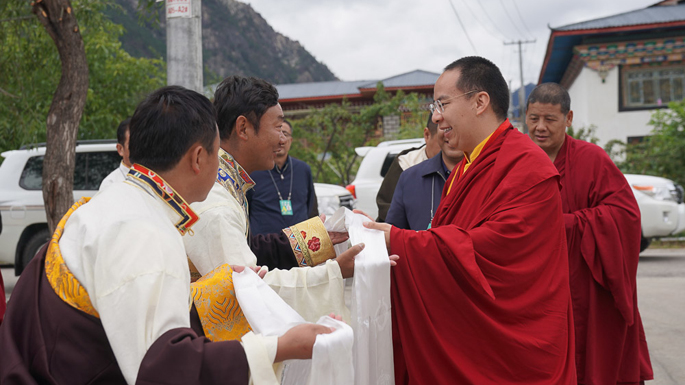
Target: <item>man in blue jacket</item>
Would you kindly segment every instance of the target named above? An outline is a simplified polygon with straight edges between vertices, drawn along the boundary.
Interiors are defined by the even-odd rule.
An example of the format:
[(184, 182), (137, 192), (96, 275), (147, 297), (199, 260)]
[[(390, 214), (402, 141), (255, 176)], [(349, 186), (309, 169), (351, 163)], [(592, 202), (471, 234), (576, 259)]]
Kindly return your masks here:
[(423, 230), (430, 228), (431, 221), (439, 204), (443, 187), (450, 173), (463, 158), (463, 152), (456, 149), (458, 143), (452, 143), (444, 137), (444, 130), (438, 129), (437, 135), (441, 151), (433, 157), (405, 170), (401, 175), (394, 193), (390, 207), (385, 222), (402, 229)]
[(273, 169), (252, 172), (250, 175), (256, 185), (247, 194), (250, 210), (250, 227), (253, 234), (261, 234), (280, 233), (281, 229), (291, 226), (318, 215), (318, 208), (311, 170), (308, 164), (289, 155), (292, 139), (293, 128), (289, 121), (284, 119), (282, 129), (286, 140), (280, 147), (275, 157), (275, 164)]

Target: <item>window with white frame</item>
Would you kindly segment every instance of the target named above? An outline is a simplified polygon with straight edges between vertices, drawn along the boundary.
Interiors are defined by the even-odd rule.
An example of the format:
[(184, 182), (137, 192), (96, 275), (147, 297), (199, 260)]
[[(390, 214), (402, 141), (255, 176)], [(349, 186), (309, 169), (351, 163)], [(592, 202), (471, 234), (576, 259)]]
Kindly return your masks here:
[(678, 101), (684, 99), (685, 70), (685, 66), (681, 66), (640, 68), (623, 68), (622, 75), (622, 103), (621, 107), (628, 109), (632, 109), (664, 107), (671, 101)]

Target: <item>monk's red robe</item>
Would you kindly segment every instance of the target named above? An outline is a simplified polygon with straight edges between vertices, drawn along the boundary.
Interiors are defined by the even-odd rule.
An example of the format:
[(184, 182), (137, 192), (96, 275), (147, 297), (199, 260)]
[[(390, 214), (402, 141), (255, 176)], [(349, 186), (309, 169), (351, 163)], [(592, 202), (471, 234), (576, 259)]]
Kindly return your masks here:
[[(497, 131), (469, 169), (460, 177), (454, 171), (443, 189), (443, 196), (430, 230), (420, 232), (391, 228), (391, 252), (400, 255), (400, 262), (392, 270), (392, 306), (396, 384), (575, 384), (573, 327), (566, 244), (559, 192), (558, 173), (543, 151), (505, 121), (501, 135)], [(450, 194), (445, 194), (456, 176)]]
[(599, 384), (636, 383), (654, 378), (652, 370), (643, 327), (637, 305), (636, 277), (639, 254), (641, 231), (639, 207), (625, 178), (604, 151), (596, 145), (574, 139), (567, 135), (554, 164), (560, 173), (562, 186), (561, 195), (567, 235), (576, 345), (576, 360), (578, 380), (581, 384)]
[[(48, 281), (45, 272), (45, 247), (26, 267), (13, 292), (4, 322), (0, 330), (0, 384), (126, 384), (99, 319), (76, 309), (62, 300), (56, 293)], [(248, 362), (240, 342), (234, 341), (210, 342), (205, 336), (194, 306), (190, 314), (191, 328), (178, 328), (169, 330), (151, 345), (141, 363), (136, 384), (141, 385), (177, 384), (181, 385), (198, 384), (244, 385), (248, 383)]]

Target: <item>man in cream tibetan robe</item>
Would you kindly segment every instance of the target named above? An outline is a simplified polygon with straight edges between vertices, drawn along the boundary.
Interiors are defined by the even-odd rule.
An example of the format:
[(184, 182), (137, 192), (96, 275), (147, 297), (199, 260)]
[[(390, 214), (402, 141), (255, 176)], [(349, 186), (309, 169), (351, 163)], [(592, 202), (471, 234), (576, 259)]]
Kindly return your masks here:
[(217, 280), (210, 275), (191, 285), (187, 260), (182, 237), (199, 218), (188, 203), (204, 200), (216, 179), (219, 138), (212, 105), (203, 95), (174, 85), (154, 92), (138, 106), (130, 122), (130, 159), (134, 164), (125, 181), (112, 186), (98, 194), (87, 203), (85, 199), (74, 205), (57, 227), (46, 253), (45, 249), (29, 264), (16, 285), (0, 333), (0, 384), (91, 384), (95, 383), (162, 384), (247, 384), (249, 375), (271, 371), (273, 362), (296, 358), (309, 358), (317, 334), (330, 332), (329, 328), (311, 324), (298, 325), (279, 337), (265, 337), (253, 334), (233, 296), (222, 296), (233, 310), (220, 342), (210, 342), (212, 331), (205, 329), (206, 296), (220, 296), (232, 290), (231, 268), (225, 265), (216, 271)]
[(255, 184), (248, 175), (254, 171), (271, 169), (280, 144), (286, 140), (281, 129), (284, 118), (283, 112), (278, 102), (278, 93), (274, 86), (261, 79), (232, 76), (225, 79), (217, 88), (214, 101), (221, 140), (218, 178), (205, 201), (191, 204), (200, 217), (193, 234), (184, 236), (184, 241), (189, 258), (201, 276), (223, 264), (251, 266), (264, 265), (281, 268), (317, 266), (312, 268), (296, 268), (289, 270), (274, 269), (265, 274), (264, 280), (292, 307), (307, 321), (314, 322), (321, 316), (333, 313), (342, 315), (344, 320), (349, 320), (349, 310), (345, 307), (343, 293), (344, 288), (343, 279), (352, 276), (354, 269), (354, 258), (362, 249), (364, 245), (355, 245), (335, 259), (333, 244), (347, 239), (339, 233), (328, 234), (318, 216), (285, 229), (283, 233), (255, 236), (249, 235), (249, 217), (246, 193)]

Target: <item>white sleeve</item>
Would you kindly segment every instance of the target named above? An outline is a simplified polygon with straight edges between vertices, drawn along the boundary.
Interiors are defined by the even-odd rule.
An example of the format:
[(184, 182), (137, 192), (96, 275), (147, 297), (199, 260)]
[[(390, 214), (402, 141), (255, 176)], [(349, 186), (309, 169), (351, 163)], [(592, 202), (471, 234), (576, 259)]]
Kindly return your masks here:
[(265, 275), (264, 280), (279, 296), (308, 322), (317, 322), (320, 317), (332, 313), (342, 316), (344, 321), (350, 322), (350, 315), (344, 301), (344, 283), (338, 262), (329, 259), (325, 264), (313, 267), (295, 268), (288, 270), (281, 270), (277, 269), (270, 271)]
[[(257, 259), (248, 244), (246, 236), (246, 219), (242, 208), (234, 198), (226, 193), (226, 198), (219, 202), (208, 202), (214, 198), (210, 195), (206, 201), (197, 206), (199, 219), (193, 227), (193, 234), (188, 233), (183, 238), (187, 254), (202, 276), (223, 264), (238, 265), (252, 267), (256, 266)], [(196, 210), (195, 203), (190, 206)]]
[(188, 265), (181, 239), (146, 222), (134, 221), (107, 229), (106, 234), (97, 244), (97, 259), (94, 265), (94, 293), (89, 293), (93, 305), (99, 313), (102, 324), (123, 375), (129, 385), (135, 383), (140, 365), (148, 349), (161, 335), (172, 329), (190, 327), (188, 306), (190, 293)]
[(250, 383), (256, 385), (278, 385), (279, 383), (277, 376), (274, 370), (274, 363), (277, 347), (278, 337), (274, 336), (264, 336), (260, 334), (256, 334), (250, 332), (243, 336), (241, 342), (244, 349), (250, 370)]
[(116, 180), (115, 177), (116, 179), (115, 173), (121, 172), (117, 169), (115, 169), (103, 179), (99, 187), (100, 191), (112, 185)]

